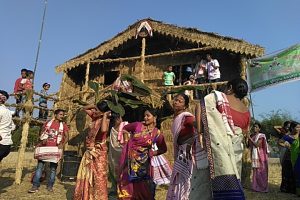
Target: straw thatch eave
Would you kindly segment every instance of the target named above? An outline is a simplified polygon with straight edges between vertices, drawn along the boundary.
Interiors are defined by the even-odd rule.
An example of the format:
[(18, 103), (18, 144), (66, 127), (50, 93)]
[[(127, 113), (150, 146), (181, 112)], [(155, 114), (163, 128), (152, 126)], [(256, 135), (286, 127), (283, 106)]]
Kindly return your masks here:
[(265, 49), (257, 45), (253, 45), (242, 40), (236, 39), (230, 37), (226, 37), (213, 33), (199, 31), (198, 29), (192, 28), (186, 28), (180, 27), (173, 25), (164, 23), (150, 19), (144, 19), (137, 22), (130, 26), (125, 30), (109, 40), (104, 42), (96, 47), (56, 67), (56, 72), (58, 73), (69, 70), (78, 66), (92, 61), (112, 51), (116, 48), (125, 43), (129, 40), (134, 38), (136, 33), (136, 29), (138, 25), (141, 21), (148, 20), (151, 24), (154, 34), (157, 33), (171, 37), (178, 38), (189, 42), (198, 44), (202, 46), (210, 46), (216, 49), (230, 51), (236, 53), (243, 54), (249, 57), (257, 57), (263, 55)]

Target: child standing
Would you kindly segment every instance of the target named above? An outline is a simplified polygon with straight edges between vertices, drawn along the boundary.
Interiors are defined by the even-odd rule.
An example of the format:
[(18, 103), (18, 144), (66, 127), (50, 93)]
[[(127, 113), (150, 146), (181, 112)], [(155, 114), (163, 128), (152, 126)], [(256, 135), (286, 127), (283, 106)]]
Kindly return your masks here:
[[(44, 83), (42, 87), (44, 88), (41, 91), (42, 96), (39, 98), (39, 107), (43, 107), (39, 109), (39, 119), (46, 120), (48, 116), (48, 110), (44, 110), (47, 109), (47, 100), (46, 96), (48, 96), (48, 91), (50, 88), (50, 84), (48, 83)], [(44, 108), (46, 109), (43, 109)]]
[(173, 86), (174, 84), (175, 77), (175, 73), (171, 70), (173, 70), (173, 68), (174, 67), (170, 66), (168, 67), (168, 71), (164, 72), (163, 75), (164, 85), (167, 86)]

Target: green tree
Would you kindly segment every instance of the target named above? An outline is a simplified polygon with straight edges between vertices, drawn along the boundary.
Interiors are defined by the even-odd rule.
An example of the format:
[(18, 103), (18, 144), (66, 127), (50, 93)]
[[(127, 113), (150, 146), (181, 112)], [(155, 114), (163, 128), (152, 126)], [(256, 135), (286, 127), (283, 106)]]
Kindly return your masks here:
[(270, 135), (272, 135), (276, 137), (280, 137), (280, 136), (276, 131), (274, 128), (274, 126), (281, 126), (285, 121), (289, 120), (293, 120), (290, 114), (287, 112), (280, 109), (275, 111), (274, 110), (267, 114), (264, 114), (260, 115), (262, 119), (260, 122), (262, 126), (264, 134), (266, 134), (267, 138), (270, 138)]
[[(32, 149), (39, 141), (39, 137), (40, 127), (38, 126), (31, 126), (29, 129), (28, 137), (27, 148)], [(20, 146), (22, 130), (22, 126), (20, 126), (20, 127), (12, 132), (13, 148), (13, 150), (18, 150), (19, 146)]]

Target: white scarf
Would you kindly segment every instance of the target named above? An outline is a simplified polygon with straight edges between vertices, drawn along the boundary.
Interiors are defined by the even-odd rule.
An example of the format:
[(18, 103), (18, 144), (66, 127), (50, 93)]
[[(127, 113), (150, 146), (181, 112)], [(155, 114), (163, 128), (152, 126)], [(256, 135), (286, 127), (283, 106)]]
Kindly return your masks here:
[[(259, 147), (255, 147), (253, 144), (252, 153), (252, 168), (259, 168), (260, 166), (260, 164), (259, 159), (260, 161), (259, 154)], [(264, 139), (267, 152), (267, 153), (271, 152), (269, 150), (267, 141), (265, 135), (261, 133), (259, 133), (255, 136), (254, 141), (256, 144), (260, 138), (263, 138)]]
[[(40, 139), (41, 140), (49, 139), (48, 138), (48, 136), (50, 128), (54, 120), (53, 118), (51, 121), (50, 119), (49, 123), (48, 121), (45, 127), (45, 131), (41, 134)], [(62, 134), (64, 129), (63, 124), (63, 122), (60, 122), (58, 133), (56, 130), (55, 135), (58, 135), (57, 142), (58, 145), (61, 142), (62, 138)]]

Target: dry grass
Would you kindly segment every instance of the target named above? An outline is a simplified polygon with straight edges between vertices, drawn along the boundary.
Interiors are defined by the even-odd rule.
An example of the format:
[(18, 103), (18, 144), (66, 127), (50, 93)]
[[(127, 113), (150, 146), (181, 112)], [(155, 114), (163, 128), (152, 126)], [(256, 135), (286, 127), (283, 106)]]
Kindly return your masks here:
[[(72, 199), (74, 188), (74, 183), (64, 183), (57, 181), (54, 187), (54, 193), (47, 192), (45, 183), (43, 183), (41, 187), (39, 192), (35, 194), (28, 194), (27, 191), (31, 186), (30, 179), (31, 172), (33, 171), (33, 167), (25, 168), (23, 177), (21, 185), (13, 185), (15, 172), (13, 168), (2, 166), (2, 169), (0, 173), (0, 200), (30, 200), (34, 199), (36, 200), (40, 199), (51, 200), (55, 200)], [(279, 186), (281, 181), (280, 174), (281, 170), (279, 164), (272, 164), (269, 172), (270, 176), (269, 179), (270, 193), (260, 193), (252, 192), (247, 189), (245, 190), (247, 199), (260, 200), (273, 200), (290, 199), (288, 200), (299, 199), (295, 195), (283, 193), (279, 192)], [(167, 192), (167, 187), (158, 187), (157, 191), (156, 200), (164, 200)], [(115, 199), (117, 198), (111, 195), (110, 199)]]

